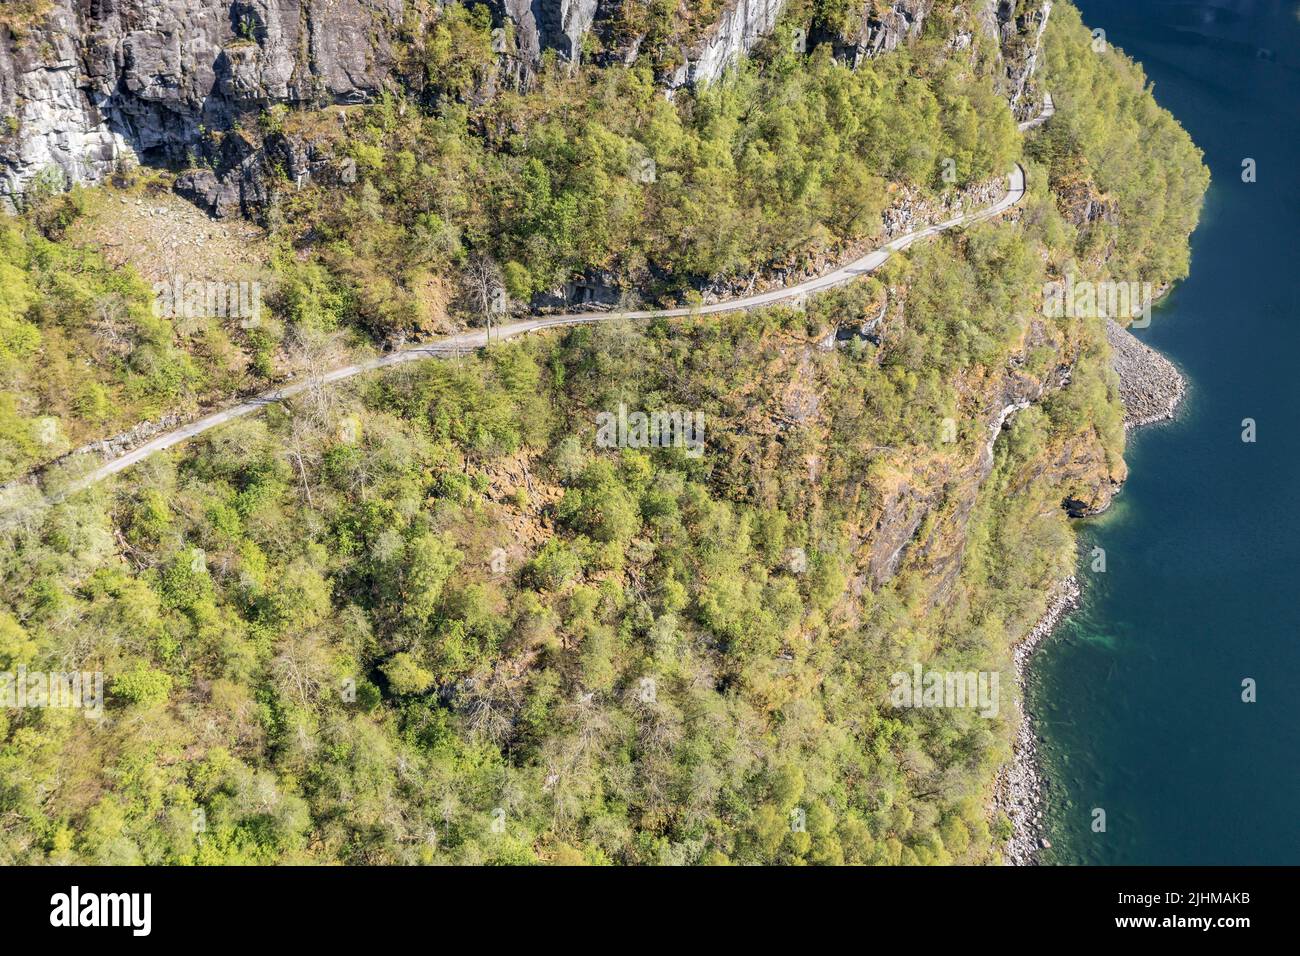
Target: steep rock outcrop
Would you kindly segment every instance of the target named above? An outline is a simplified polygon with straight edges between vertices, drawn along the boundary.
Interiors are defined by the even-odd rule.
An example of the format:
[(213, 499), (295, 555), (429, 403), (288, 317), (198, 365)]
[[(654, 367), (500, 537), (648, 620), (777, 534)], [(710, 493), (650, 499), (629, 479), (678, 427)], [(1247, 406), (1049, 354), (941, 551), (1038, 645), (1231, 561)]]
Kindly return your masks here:
[[(625, 0), (493, 0), (496, 19), (512, 24), (523, 79), (537, 69), (546, 50), (554, 50), (563, 62), (580, 63), (586, 34), (594, 34), (601, 52), (597, 62), (632, 62), (648, 38), (649, 24), (639, 18), (626, 16)], [(786, 0), (729, 0), (711, 23), (696, 24), (683, 6), (669, 36), (657, 36), (659, 43), (676, 48), (667, 59), (672, 67), (660, 76), (669, 91), (690, 84), (712, 82), (771, 31), (786, 5)]]
[[(976, 30), (994, 43), (998, 61), (995, 82), (1010, 104), (1017, 119), (1022, 120), (1037, 114), (1039, 99), (1032, 85), (1042, 38), (1052, 7), (1051, 0), (983, 0), (968, 14), (959, 6), (949, 12), (953, 21), (946, 46), (955, 54), (974, 48)], [(837, 58), (854, 65), (889, 52), (920, 37), (935, 9), (935, 0), (892, 0), (886, 4), (866, 3), (859, 14), (839, 23), (816, 22), (809, 38), (810, 46), (829, 42)]]
[[(259, 131), (257, 118), (270, 105), (314, 106), (366, 103), (386, 87), (406, 84), (395, 62), (401, 24), (419, 33), (421, 19), (438, 16), (439, 5), (429, 0), (49, 0), (22, 20), (0, 14), (0, 206), (13, 207), (32, 181), (46, 175), (53, 185), (99, 182), (121, 163), (140, 162), (182, 170), (178, 188), (215, 215), (256, 214), (269, 199), (273, 170), (285, 170), (293, 182), (315, 174), (328, 163), (309, 146)], [(579, 62), (590, 35), (600, 63), (631, 62), (653, 36), (651, 59), (666, 90), (715, 81), (740, 57), (753, 51), (786, 9), (786, 0), (729, 0), (704, 23), (683, 5), (665, 22), (628, 7), (628, 0), (493, 0), (496, 20), (514, 25), (515, 49), (502, 53), (502, 76), (526, 83), (548, 49), (567, 62)], [(959, 5), (944, 12), (953, 22), (952, 50), (968, 48), (976, 28), (995, 38), (1002, 64), (997, 81), (1019, 115), (1036, 110), (1031, 80), (1051, 1), (985, 0), (970, 15)], [(806, 47), (829, 42), (848, 63), (885, 53), (920, 36), (937, 0), (871, 1), (849, 16), (850, 26), (813, 25)]]
[(496, 7), (497, 15), (512, 22), (519, 57), (531, 68), (536, 69), (544, 50), (555, 49), (562, 59), (575, 63), (580, 61), (582, 44), (602, 6), (606, 8), (612, 5), (595, 0), (498, 0)]
[(809, 39), (811, 45), (830, 43), (838, 59), (857, 65), (863, 58), (871, 58), (896, 49), (899, 45), (919, 36), (934, 5), (934, 0), (894, 0), (885, 6), (868, 2), (845, 24), (815, 23)]
[[(11, 133), (0, 140), (0, 201), (10, 206), (34, 177), (52, 169), (67, 182), (97, 182), (123, 160), (196, 167), (194, 178), (229, 181), (233, 170), (237, 180), (259, 144), (238, 136), (232, 145), (209, 133), (226, 134), (272, 103), (316, 104), (364, 102), (378, 94), (391, 75), (391, 24), (403, 14), (404, 0), (101, 0), (95, 3), (52, 0), (49, 14), (17, 33), (0, 18), (0, 113)], [(237, 183), (227, 186), (222, 212), (249, 192)]]
[[(1070, 366), (1059, 363), (1041, 380), (1024, 372), (1025, 351), (1014, 353), (1000, 376), (981, 383), (970, 394), (979, 402), (968, 423), (982, 440), (958, 447), (974, 451), (941, 451), (928, 460), (909, 459), (897, 463), (896, 478), (881, 485), (871, 524), (858, 534), (856, 545), (869, 587), (880, 588), (906, 567), (923, 568), (931, 605), (942, 606), (953, 594), (965, 560), (969, 525), (984, 485), (994, 471), (996, 443), (1015, 415), (1069, 384)], [(1066, 444), (1059, 454), (1044, 458), (1032, 480), (1048, 480), (1088, 496), (1090, 501), (1107, 501), (1124, 474), (1115, 474), (1093, 433)], [(1040, 326), (1031, 326), (1022, 349), (1027, 350), (1048, 343)]]
[(988, 0), (978, 13), (982, 28), (997, 41), (1002, 69), (998, 81), (999, 92), (1008, 99), (1017, 120), (1025, 120), (1037, 114), (1042, 97), (1031, 82), (1036, 70), (1043, 34), (1046, 29), (1052, 7), (1051, 0)]
[(0, 20), (0, 141), (0, 205), (12, 205), (12, 198), (40, 175), (49, 178), (52, 186), (99, 180), (121, 157), (134, 155), (126, 136), (106, 123), (106, 95), (86, 84), (78, 41), (79, 23), (70, 0), (60, 0), (41, 25), (29, 25), (17, 32)]
[(731, 0), (721, 16), (716, 27), (687, 54), (687, 61), (669, 78), (668, 87), (675, 88), (688, 84), (710, 83), (722, 76), (724, 71), (740, 57), (751, 51), (758, 42), (770, 32), (785, 6), (785, 0)]

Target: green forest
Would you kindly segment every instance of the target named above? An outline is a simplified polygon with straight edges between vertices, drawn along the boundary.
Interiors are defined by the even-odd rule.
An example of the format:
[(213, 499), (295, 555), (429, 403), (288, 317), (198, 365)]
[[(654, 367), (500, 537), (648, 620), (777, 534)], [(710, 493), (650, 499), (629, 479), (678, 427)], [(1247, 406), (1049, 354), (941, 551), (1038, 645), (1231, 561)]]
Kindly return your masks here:
[[(995, 775), (1012, 753), (1010, 650), (1041, 615), (1049, 586), (1073, 569), (1076, 544), (1060, 501), (1123, 473), (1122, 413), (1103, 329), (1092, 319), (1042, 319), (1043, 282), (1067, 273), (1179, 280), (1208, 177), (1197, 150), (1120, 50), (1097, 54), (1074, 8), (1054, 3), (1036, 82), (1056, 98), (1056, 117), (1024, 136), (994, 85), (995, 51), (984, 36), (960, 58), (947, 42), (957, 14), (938, 10), (917, 39), (852, 68), (823, 45), (798, 50), (792, 33), (849, 16), (848, 3), (791, 4), (771, 37), (718, 83), (664, 97), (654, 80), (666, 54), (653, 44), (632, 64), (544, 65), (531, 89), (497, 83), (488, 8), (452, 3), (431, 30), (402, 34), (403, 88), (346, 111), (346, 137), (309, 110), (268, 109), (255, 119), (262, 135), (320, 135), (357, 181), (291, 190), (268, 212), (267, 322), (180, 322), (154, 314), (149, 283), (68, 237), (108, 189), (131, 195), (157, 187), (159, 172), (138, 170), (105, 187), (34, 193), (19, 216), (0, 219), (0, 482), (18, 479), (83, 442), (281, 382), (290, 349), (340, 360), (483, 320), (465, 276), (491, 268), (520, 315), (534, 299), (584, 274), (615, 275), (625, 303), (699, 303), (704, 285), (833, 257), (883, 233), (883, 212), (904, 197), (937, 198), (1027, 168), (1029, 193), (1013, 215), (951, 232), (894, 257), (881, 272), (793, 308), (557, 329), (453, 359), (420, 361), (304, 392), (60, 500), (9, 496), (0, 528), (0, 670), (97, 671), (106, 675), (104, 720), (57, 708), (0, 709), (0, 863), (839, 864), (997, 863), (1010, 823), (990, 810)], [(889, 676), (916, 663), (947, 671), (1000, 671), (1005, 701), (993, 720), (966, 709), (891, 708)], [(596, 417), (619, 407), (702, 412), (706, 451), (598, 447)], [(1043, 398), (1011, 418), (986, 464), (990, 422), (1010, 381), (1043, 386)], [(823, 349), (827, 335), (885, 315), (881, 335)], [(1078, 222), (1072, 200), (1095, 196), (1111, 214)], [(890, 561), (893, 520), (913, 526)]]

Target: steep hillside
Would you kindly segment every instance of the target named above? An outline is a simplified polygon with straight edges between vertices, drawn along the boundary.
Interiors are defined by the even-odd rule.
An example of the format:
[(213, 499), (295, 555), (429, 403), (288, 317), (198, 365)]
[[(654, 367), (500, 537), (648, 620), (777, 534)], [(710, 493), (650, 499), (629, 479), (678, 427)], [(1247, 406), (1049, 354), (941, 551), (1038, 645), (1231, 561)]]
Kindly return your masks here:
[[(1101, 510), (1123, 478), (1124, 415), (1104, 315), (1045, 308), (1049, 283), (1112, 277), (1163, 286), (1181, 277), (1206, 178), (1197, 152), (1119, 50), (1096, 51), (1076, 12), (1063, 3), (560, 4), (481, 6), (337, 2), (339, 27), (315, 29), (326, 4), (131, 4), (74, 8), (51, 0), (8, 13), (0, 98), (28, 130), (2, 154), (23, 213), (0, 224), (0, 465), (13, 477), (79, 441), (291, 374), (306, 382), (355, 353), (531, 309), (646, 301), (689, 303), (806, 274), (872, 241), (986, 199), (1015, 160), (1027, 167), (1029, 192), (1011, 214), (913, 246), (874, 275), (789, 308), (551, 331), (459, 358), (413, 363), (302, 393), (57, 502), (24, 485), (0, 522), (0, 670), (103, 674), (103, 719), (62, 708), (0, 708), (0, 862), (995, 863), (1011, 826), (991, 802), (1017, 728), (1011, 654), (1076, 558), (1067, 511)], [(178, 261), (265, 280), (264, 316), (159, 316), (143, 222), (180, 230), (172, 189), (220, 215)], [(919, 669), (1000, 679), (1000, 694), (978, 706), (900, 706), (897, 676)], [(89, 138), (125, 117), (151, 140), (120, 141), (145, 167), (58, 163), (67, 130), (49, 117), (78, 117)], [(209, 40), (213, 74), (193, 63), (199, 45), (161, 42), (179, 21)], [(66, 194), (29, 174), (50, 161), (91, 185)], [(1059, 108), (1044, 127), (1022, 137), (1014, 121), (1036, 112), (1047, 89)], [(674, 441), (645, 442), (638, 413), (674, 423)], [(37, 65), (52, 49), (66, 52), (66, 76)]]
[(998, 87), (1022, 117), (1033, 114), (1032, 77), (1050, 2), (1019, 6), (984, 0), (969, 14), (957, 8), (932, 16), (933, 0), (895, 0), (893, 4), (759, 0), (675, 4), (653, 0), (557, 0), (533, 5), (512, 0), (469, 8), (486, 35), (473, 39), (445, 29), (446, 18), (459, 10), (427, 0), (297, 0), (287, 3), (170, 0), (164, 4), (132, 0), (89, 6), (69, 0), (25, 0), (0, 15), (0, 196), (10, 206), (35, 184), (100, 182), (116, 169), (138, 162), (190, 171), (181, 188), (222, 215), (263, 209), (276, 191), (276, 170), (296, 185), (338, 172), (313, 151), (310, 138), (268, 134), (258, 118), (274, 106), (309, 110), (374, 102), (386, 92), (414, 94), (431, 102), (446, 93), (447, 74), (433, 65), (439, 55), (457, 60), (451, 72), (472, 80), (475, 100), (491, 96), (499, 84), (531, 89), (550, 63), (644, 66), (664, 89), (709, 83), (768, 39), (782, 14), (795, 27), (778, 41), (804, 53), (824, 44), (854, 65), (932, 32), (946, 35), (954, 52), (967, 51), (998, 77)]
[[(1007, 102), (997, 92), (1016, 68), (1020, 92), (1033, 65), (1010, 38), (1038, 47), (1038, 15), (1000, 20), (902, 6), (883, 20), (864, 7), (862, 56), (830, 30), (825, 10), (793, 11), (729, 81), (678, 90), (670, 102), (656, 52), (688, 39), (657, 40), (629, 65), (593, 56), (588, 66), (540, 62), (520, 75), (517, 52), (496, 52), (501, 35), (486, 6), (450, 6), (440, 14), (415, 4), (368, 30), (312, 31), (312, 44), (293, 43), (285, 7), (256, 14), (251, 39), (193, 5), (98, 8), (98, 18), (53, 4), (45, 16), (7, 27), (14, 74), (4, 74), (17, 127), (8, 169), (27, 215), (12, 244), (27, 296), (40, 301), (10, 333), (0, 327), (0, 361), (13, 402), (0, 455), (0, 482), (93, 440), (124, 435), (139, 423), (169, 421), (359, 353), (481, 322), (487, 305), (506, 311), (625, 301), (687, 303), (806, 275), (874, 238), (960, 204), (988, 201), (1020, 148)], [(59, 45), (20, 37), (103, 48), (107, 74), (81, 74), (90, 52), (71, 57), (66, 72), (82, 101), (51, 90), (63, 72), (30, 58)], [(69, 164), (90, 129), (128, 129), (137, 144), (109, 164)], [(262, 71), (244, 100), (191, 60), (207, 49), (216, 70), (231, 66), (226, 42)], [(369, 43), (383, 36), (387, 52), (353, 52), (374, 68), (365, 84), (347, 90), (331, 43)], [(75, 249), (85, 295), (67, 298), (43, 253), (51, 241)], [(143, 60), (134, 46), (202, 28), (213, 30), (211, 45), (185, 43), (180, 59)], [(253, 301), (255, 314), (170, 303), (188, 284)], [(209, 227), (171, 210), (161, 197), (170, 187), (228, 224)], [(100, 111), (52, 114), (41, 105), (51, 98), (71, 110), (101, 87), (108, 97)], [(336, 92), (316, 100), (270, 75), (327, 82)], [(232, 259), (222, 238), (242, 211), (258, 221), (238, 228), (245, 253)], [(57, 178), (104, 178), (104, 189), (61, 193)], [(670, 20), (682, 26), (707, 20), (699, 11)], [(141, 283), (120, 272), (123, 261), (135, 267)]]

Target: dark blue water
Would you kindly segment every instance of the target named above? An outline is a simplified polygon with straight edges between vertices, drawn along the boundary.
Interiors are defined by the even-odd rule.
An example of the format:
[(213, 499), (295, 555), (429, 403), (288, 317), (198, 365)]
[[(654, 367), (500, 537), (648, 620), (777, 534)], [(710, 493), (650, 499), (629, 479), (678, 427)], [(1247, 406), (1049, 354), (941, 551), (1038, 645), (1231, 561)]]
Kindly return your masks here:
[[(1300, 366), (1300, 174), (1300, 19), (1295, 2), (1227, 3), (1081, 0), (1084, 21), (1144, 64), (1161, 104), (1172, 111), (1203, 150), (1214, 179), (1193, 245), (1191, 277), (1178, 286), (1139, 336), (1179, 363), (1192, 389), (1178, 422), (1140, 431), (1129, 439), (1130, 480), (1109, 514), (1082, 526), (1084, 548), (1104, 547), (1108, 570), (1097, 575), (1084, 566), (1085, 604), (1035, 659), (1029, 698), (1044, 744), (1049, 790), (1049, 862), (1124, 864), (1300, 864)], [(1243, 418), (1256, 419), (1259, 439), (1251, 445), (1240, 440)], [(1242, 159), (1257, 160), (1258, 182), (1241, 182)], [(1242, 679), (1257, 681), (1258, 703), (1242, 703)], [(1106, 811), (1106, 832), (1092, 830), (1093, 808)]]

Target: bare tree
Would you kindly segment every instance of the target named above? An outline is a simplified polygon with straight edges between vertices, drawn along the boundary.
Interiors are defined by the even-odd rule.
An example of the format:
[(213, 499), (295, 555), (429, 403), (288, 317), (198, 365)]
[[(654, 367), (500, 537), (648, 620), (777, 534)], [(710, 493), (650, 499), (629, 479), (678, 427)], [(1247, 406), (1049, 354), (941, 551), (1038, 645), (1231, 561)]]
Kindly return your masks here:
[(504, 667), (498, 666), (489, 675), (465, 682), (456, 705), (469, 728), (499, 746), (505, 743), (511, 735), (519, 711), (523, 704), (522, 681), (516, 676), (511, 676)]
[(333, 391), (325, 386), (323, 378), (326, 373), (341, 364), (346, 354), (342, 332), (327, 332), (296, 325), (292, 330), (286, 353), (287, 364), (295, 375), (307, 377), (308, 386), (305, 392), (304, 410), (312, 416), (316, 425), (323, 428), (330, 422), (333, 403)]
[(295, 415), (291, 418), (288, 451), (296, 463), (305, 497), (310, 508), (315, 509), (308, 472), (310, 465), (312, 471), (321, 458), (320, 445), (321, 430), (312, 416)]
[(321, 331), (297, 325), (292, 330), (286, 354), (287, 363), (296, 375), (307, 379), (307, 388), (288, 405), (291, 415), (291, 423), (286, 450), (296, 466), (308, 505), (315, 509), (309, 475), (321, 456), (321, 439), (336, 423), (336, 391), (325, 386), (324, 377), (331, 369), (341, 364), (346, 354), (342, 333)]
[(110, 356), (123, 357), (130, 353), (134, 345), (131, 323), (127, 314), (127, 305), (123, 297), (117, 293), (111, 293), (99, 297), (95, 302), (91, 330), (96, 340), (104, 346)]
[(493, 319), (498, 318), (506, 312), (506, 296), (501, 271), (494, 259), (485, 253), (475, 252), (471, 256), (464, 273), (464, 280), (475, 310), (483, 316), (487, 330), (487, 340), (490, 345)]

